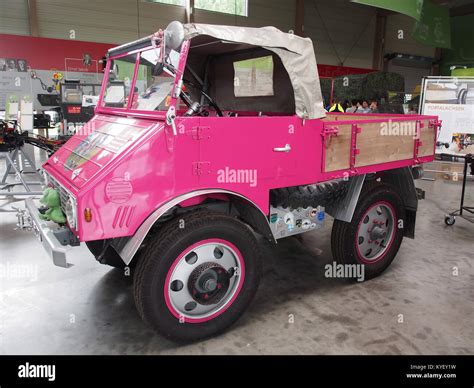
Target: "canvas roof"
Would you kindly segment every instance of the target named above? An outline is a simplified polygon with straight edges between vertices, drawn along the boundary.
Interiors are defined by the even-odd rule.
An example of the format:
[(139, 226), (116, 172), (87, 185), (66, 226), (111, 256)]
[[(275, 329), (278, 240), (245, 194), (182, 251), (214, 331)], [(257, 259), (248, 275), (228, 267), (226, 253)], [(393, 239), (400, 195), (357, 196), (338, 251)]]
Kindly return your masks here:
[(274, 27), (265, 27), (259, 28), (202, 24), (184, 24), (185, 39), (192, 39), (199, 36), (209, 36), (218, 40), (262, 47), (275, 53), (281, 60), (289, 76), (293, 87), (296, 113), (301, 118), (310, 119), (323, 118), (325, 114), (315, 55), (311, 39), (303, 38), (293, 34), (285, 33)]

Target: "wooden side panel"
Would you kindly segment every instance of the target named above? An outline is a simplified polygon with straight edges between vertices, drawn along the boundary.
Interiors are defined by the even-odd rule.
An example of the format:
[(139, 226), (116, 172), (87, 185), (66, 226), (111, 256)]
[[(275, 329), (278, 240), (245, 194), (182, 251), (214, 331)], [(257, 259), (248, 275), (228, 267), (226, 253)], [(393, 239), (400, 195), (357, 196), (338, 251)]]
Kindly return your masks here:
[[(357, 141), (356, 145), (359, 150), (359, 154), (356, 157), (355, 167), (359, 167), (407, 159), (413, 158), (414, 150), (414, 137), (412, 133), (407, 133), (400, 131), (391, 132), (382, 126), (385, 122), (377, 122), (373, 123), (365, 123), (359, 124), (361, 131), (357, 136)], [(413, 125), (416, 124), (414, 119)]]
[[(330, 136), (326, 137), (324, 166), (326, 172), (369, 166), (404, 160), (414, 159), (415, 143), (418, 120), (399, 120), (386, 118), (366, 122), (353, 120), (327, 121), (324, 124), (326, 128), (338, 128), (338, 136)], [(437, 130), (429, 126), (429, 119), (424, 119), (420, 137), (421, 144), (418, 149), (418, 157), (432, 156), (434, 152), (434, 144)], [(356, 148), (355, 163), (351, 167), (352, 124), (357, 124), (361, 131), (356, 136)]]
[(433, 128), (429, 128), (429, 120), (423, 120), (424, 125), (421, 131), (420, 140), (422, 144), (419, 148), (418, 153), (418, 157), (430, 156), (434, 154), (434, 144), (436, 140), (436, 130)]
[(325, 172), (341, 170), (350, 168), (350, 153), (352, 129), (352, 124), (337, 124), (338, 132), (338, 136), (326, 137), (326, 144), (322, 145), (325, 147)]

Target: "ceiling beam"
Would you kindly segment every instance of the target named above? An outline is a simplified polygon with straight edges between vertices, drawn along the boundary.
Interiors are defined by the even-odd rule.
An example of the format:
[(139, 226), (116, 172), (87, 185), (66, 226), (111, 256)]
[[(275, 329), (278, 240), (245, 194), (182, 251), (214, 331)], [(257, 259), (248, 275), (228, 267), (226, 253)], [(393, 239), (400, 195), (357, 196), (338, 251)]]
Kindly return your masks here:
[(372, 68), (380, 71), (383, 70), (385, 45), (386, 31), (387, 14), (377, 10), (376, 15), (376, 19), (374, 39), (373, 54), (373, 59)]
[(194, 8), (195, 4), (194, 0), (186, 0), (186, 23), (194, 23), (195, 19), (195, 10)]
[(37, 13), (37, 0), (27, 0), (28, 9), (28, 13), (29, 31), (31, 36), (39, 36), (38, 20)]
[(295, 28), (294, 33), (299, 36), (304, 36), (304, 0), (295, 0)]

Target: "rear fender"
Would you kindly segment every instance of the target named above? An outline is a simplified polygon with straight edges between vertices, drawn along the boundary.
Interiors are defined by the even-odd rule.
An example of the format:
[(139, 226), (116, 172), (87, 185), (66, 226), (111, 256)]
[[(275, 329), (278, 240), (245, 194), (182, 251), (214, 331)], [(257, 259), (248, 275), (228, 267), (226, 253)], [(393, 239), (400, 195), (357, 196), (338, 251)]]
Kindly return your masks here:
[(406, 214), (405, 225), (405, 237), (414, 238), (415, 231), (416, 215), (418, 204), (418, 197), (416, 188), (413, 180), (422, 176), (422, 171), (416, 168), (412, 170), (411, 166), (384, 171), (376, 175), (362, 175), (351, 177), (347, 194), (337, 202), (326, 208), (327, 212), (336, 219), (347, 222), (351, 222), (363, 185), (366, 180), (380, 178), (382, 182), (389, 184), (395, 188), (397, 193), (402, 199), (405, 209)]
[(418, 196), (414, 181), (414, 178), (419, 178), (423, 174), (414, 168), (413, 172), (411, 167), (406, 167), (386, 171), (385, 171), (381, 177), (382, 181), (395, 187), (404, 204), (406, 214), (405, 225), (405, 236), (413, 239), (415, 235), (416, 214), (418, 206)]

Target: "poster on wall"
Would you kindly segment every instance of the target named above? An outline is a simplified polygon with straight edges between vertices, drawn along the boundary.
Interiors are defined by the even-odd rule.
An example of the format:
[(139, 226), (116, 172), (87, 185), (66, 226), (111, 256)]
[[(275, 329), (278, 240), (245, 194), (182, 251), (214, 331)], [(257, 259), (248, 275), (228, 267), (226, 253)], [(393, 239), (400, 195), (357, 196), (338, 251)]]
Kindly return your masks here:
[(5, 58), (0, 58), (0, 71), (10, 71), (27, 72), (28, 68), (28, 65), (26, 60), (25, 59)]
[(0, 34), (0, 112), (5, 110), (9, 95), (20, 101), (24, 96), (30, 96), (33, 103), (33, 109), (39, 112), (60, 106), (60, 84), (71, 81), (86, 84), (100, 85), (103, 75), (100, 61), (106, 54), (111, 45), (102, 43), (15, 35)]
[(452, 154), (461, 154), (474, 153), (474, 77), (427, 77), (423, 79), (421, 109), (421, 114), (428, 115), (437, 115), (442, 122), (442, 125), (438, 139), (437, 153)]

